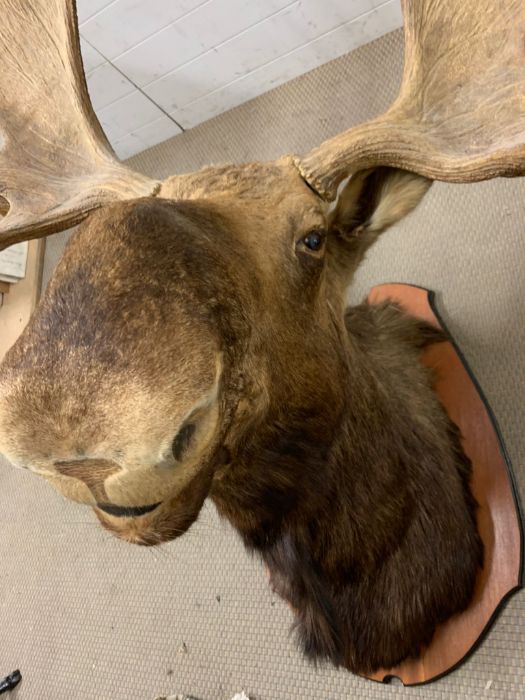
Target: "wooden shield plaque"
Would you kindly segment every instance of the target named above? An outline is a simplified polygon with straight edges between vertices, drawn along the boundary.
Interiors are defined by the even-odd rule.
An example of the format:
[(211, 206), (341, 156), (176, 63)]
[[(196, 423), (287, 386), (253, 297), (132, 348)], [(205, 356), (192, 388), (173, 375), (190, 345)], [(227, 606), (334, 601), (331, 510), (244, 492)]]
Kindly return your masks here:
[[(495, 420), (480, 388), (457, 347), (452, 341), (432, 345), (424, 352), (423, 362), (434, 370), (436, 375), (435, 389), (450, 417), (460, 428), (463, 446), (473, 465), (471, 487), (479, 506), (477, 517), (478, 526), (484, 545), (484, 566), (478, 575), (474, 596), (467, 610), (451, 618), (437, 629), (429, 646), (422, 649), (419, 658), (408, 659), (395, 668), (382, 669), (368, 677), (374, 680), (386, 682), (393, 677), (398, 677), (406, 685), (420, 684), (434, 680), (456, 668), (474, 650), (510, 595), (523, 586), (523, 523), (511, 465)], [(388, 300), (395, 301), (408, 313), (446, 330), (435, 308), (433, 293), (421, 288), (403, 284), (385, 284), (372, 289), (367, 301), (373, 304)]]

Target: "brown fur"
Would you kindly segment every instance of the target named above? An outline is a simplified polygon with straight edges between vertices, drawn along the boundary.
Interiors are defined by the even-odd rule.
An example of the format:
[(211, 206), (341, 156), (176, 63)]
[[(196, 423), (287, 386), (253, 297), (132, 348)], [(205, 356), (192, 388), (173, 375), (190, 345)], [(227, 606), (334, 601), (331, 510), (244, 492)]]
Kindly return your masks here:
[[(346, 405), (335, 436), (321, 414), (289, 416), (285, 433), (274, 415), (277, 425), (258, 431), (251, 449), (237, 458), (237, 470), (213, 488), (212, 495), (220, 511), (232, 520), (248, 546), (260, 552), (270, 571), (274, 589), (291, 603), (297, 615), (296, 630), (307, 655), (317, 660), (327, 659), (361, 673), (395, 665), (430, 641), (435, 625), (467, 606), (473, 591), (474, 574), (481, 561), (481, 548), (474, 517), (475, 504), (468, 490), (470, 465), (462, 453), (459, 438), (429, 388), (430, 379), (418, 360), (418, 345), (424, 345), (426, 329), (404, 317), (393, 305), (375, 308), (364, 305), (347, 313), (346, 320), (349, 337), (349, 362), (344, 382)], [(284, 475), (295, 488), (283, 487)], [(255, 483), (252, 474), (261, 475)], [(253, 523), (254, 511), (260, 513)]]
[[(300, 642), (309, 658), (331, 661), (361, 672), (394, 665), (429, 641), (436, 625), (468, 604), (483, 553), (475, 524), (475, 504), (468, 488), (470, 468), (455, 431), (432, 390), (432, 378), (418, 360), (423, 346), (443, 339), (436, 331), (403, 315), (395, 305), (344, 307), (344, 293), (358, 264), (381, 231), (411, 211), (429, 186), (427, 180), (384, 168), (353, 178), (333, 213), (303, 182), (289, 158), (277, 163), (210, 169), (165, 183), (159, 197), (111, 206), (91, 216), (73, 238), (31, 324), (3, 363), (0, 373), (0, 447), (13, 462), (39, 472), (68, 497), (93, 506), (102, 524), (120, 537), (141, 544), (159, 544), (182, 534), (196, 518), (207, 494), (238, 531), (249, 549), (259, 553), (270, 569), (273, 586), (295, 609)], [(135, 517), (112, 515), (102, 508), (106, 504), (125, 509), (151, 507), (151, 512)], [(310, 250), (303, 238), (314, 231), (327, 239), (318, 250)]]

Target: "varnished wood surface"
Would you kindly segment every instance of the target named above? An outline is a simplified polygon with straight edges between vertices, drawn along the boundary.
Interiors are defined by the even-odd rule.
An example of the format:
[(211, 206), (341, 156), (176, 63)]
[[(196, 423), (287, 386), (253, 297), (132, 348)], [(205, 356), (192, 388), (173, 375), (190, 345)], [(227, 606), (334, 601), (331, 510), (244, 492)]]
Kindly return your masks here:
[[(521, 557), (522, 537), (519, 517), (508, 469), (496, 431), (483, 401), (453, 345), (447, 342), (431, 346), (424, 354), (423, 362), (436, 371), (436, 390), (449, 415), (461, 429), (463, 445), (473, 464), (472, 490), (479, 504), (477, 521), (485, 550), (484, 568), (478, 576), (474, 597), (466, 611), (452, 618), (438, 628), (430, 645), (423, 650), (419, 658), (407, 660), (395, 668), (383, 669), (369, 677), (381, 681), (397, 675), (406, 685), (427, 682), (445, 673), (462, 661), (483, 634), (504, 598), (521, 585)], [(368, 297), (373, 304), (388, 299), (396, 301), (409, 313), (441, 328), (440, 322), (431, 308), (428, 291), (408, 285), (389, 284), (375, 287)]]

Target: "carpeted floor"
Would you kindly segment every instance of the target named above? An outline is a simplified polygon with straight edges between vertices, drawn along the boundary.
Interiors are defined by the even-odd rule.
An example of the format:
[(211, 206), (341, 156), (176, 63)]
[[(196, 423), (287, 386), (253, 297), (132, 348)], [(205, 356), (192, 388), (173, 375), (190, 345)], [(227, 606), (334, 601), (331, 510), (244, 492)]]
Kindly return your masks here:
[[(99, 528), (89, 510), (67, 502), (31, 474), (1, 464), (0, 475), (0, 614), (1, 618), (0, 677), (19, 667), (25, 679), (11, 697), (26, 700), (152, 700), (158, 695), (187, 693), (203, 700), (226, 700), (243, 688), (254, 700), (341, 700), (353, 697), (380, 700), (397, 696), (434, 700), (493, 698), (519, 700), (525, 699), (525, 592), (514, 596), (477, 652), (456, 672), (433, 684), (415, 689), (375, 684), (329, 668), (316, 670), (302, 659), (288, 633), (292, 613), (270, 593), (262, 566), (246, 554), (232, 529), (219, 521), (210, 503), (196, 524), (182, 539), (154, 551), (120, 543)], [(441, 313), (467, 357), (497, 416), (514, 466), (522, 499), (525, 503), (525, 274), (525, 180), (501, 180), (469, 186), (435, 184), (415, 216), (384, 236), (359, 273), (349, 298), (359, 300), (374, 283), (403, 280), (437, 290)], [(272, 158), (284, 152), (303, 152), (324, 138), (384, 110), (396, 94), (402, 67), (402, 37), (398, 31), (134, 158), (133, 167), (161, 177), (211, 163)], [(48, 239), (45, 280), (55, 266), (68, 234)]]

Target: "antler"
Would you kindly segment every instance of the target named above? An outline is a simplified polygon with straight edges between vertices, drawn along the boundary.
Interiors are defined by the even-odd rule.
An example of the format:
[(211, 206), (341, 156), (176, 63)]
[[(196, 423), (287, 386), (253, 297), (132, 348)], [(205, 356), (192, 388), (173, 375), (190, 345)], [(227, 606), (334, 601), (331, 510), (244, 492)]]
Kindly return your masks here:
[(525, 3), (520, 0), (403, 0), (405, 23), (405, 67), (400, 95), (387, 113), (372, 121), (349, 130), (327, 141), (296, 162), (307, 182), (324, 198), (334, 199), (339, 181), (353, 172), (378, 165), (386, 165), (413, 171), (430, 178), (456, 182), (472, 182), (499, 176), (513, 176), (525, 174)]
[[(518, 0), (404, 0), (406, 54), (404, 75), (400, 95), (387, 114), (332, 138), (296, 162), (307, 182), (325, 199), (334, 199), (338, 183), (351, 172), (383, 164), (414, 171), (433, 179), (466, 182), (525, 173), (525, 4)], [(121, 165), (115, 157), (91, 108), (81, 63), (74, 0), (3, 0), (0, 28), (0, 210), (0, 249), (20, 240), (46, 235), (77, 223), (92, 209), (112, 201), (154, 194), (160, 184)]]
[(78, 222), (91, 210), (108, 202), (152, 194), (158, 186), (156, 182), (121, 165), (115, 157), (92, 109), (87, 90), (81, 61), (74, 0), (3, 0), (0, 27), (0, 192), (0, 214), (8, 213), (0, 221), (0, 250), (17, 241), (42, 236), (65, 228)]

